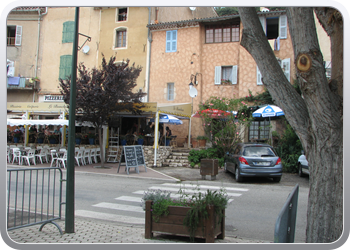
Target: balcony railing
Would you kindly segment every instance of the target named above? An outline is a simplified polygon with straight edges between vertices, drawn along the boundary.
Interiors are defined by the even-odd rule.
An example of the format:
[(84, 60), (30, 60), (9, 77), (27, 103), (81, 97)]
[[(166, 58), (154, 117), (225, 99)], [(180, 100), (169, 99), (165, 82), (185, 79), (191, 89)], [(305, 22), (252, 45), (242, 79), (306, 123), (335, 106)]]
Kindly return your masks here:
[(7, 89), (19, 89), (32, 90), (36, 88), (36, 84), (35, 82), (31, 83), (29, 82), (29, 78), (21, 77), (16, 77), (18, 78), (12, 77), (7, 77)]

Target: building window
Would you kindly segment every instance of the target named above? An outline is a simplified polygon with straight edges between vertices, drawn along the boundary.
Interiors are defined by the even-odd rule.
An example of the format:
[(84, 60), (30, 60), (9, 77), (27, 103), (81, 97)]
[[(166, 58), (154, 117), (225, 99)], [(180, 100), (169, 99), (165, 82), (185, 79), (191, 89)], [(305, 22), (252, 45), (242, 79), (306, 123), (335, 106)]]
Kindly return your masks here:
[(205, 32), (206, 36), (206, 43), (212, 43), (233, 42), (239, 42), (239, 24), (221, 24), (219, 25), (207, 25), (205, 29), (207, 30)]
[(215, 77), (214, 75), (216, 85), (226, 85), (237, 84), (237, 69), (238, 69), (237, 65), (233, 66), (216, 66), (215, 69)]
[(116, 30), (116, 42), (115, 47), (118, 48), (125, 48), (126, 46), (126, 42), (127, 30), (125, 29), (118, 29), (120, 30)]
[(117, 21), (119, 22), (123, 21), (127, 21), (127, 8), (118, 8), (117, 13)]
[(19, 46), (21, 45), (22, 35), (22, 26), (7, 26), (7, 46)]
[(263, 121), (252, 121), (252, 122), (249, 128), (249, 141), (263, 140), (267, 140), (269, 137), (270, 126), (270, 122), (269, 120), (265, 120)]
[(64, 80), (68, 77), (71, 76), (72, 68), (72, 55), (64, 55), (60, 57), (59, 75), (59, 78)]
[(175, 92), (174, 87), (174, 83), (167, 83), (167, 100), (169, 101), (173, 101), (174, 99), (174, 94), (175, 96), (174, 90)]
[(72, 21), (68, 21), (63, 23), (63, 30), (62, 39), (62, 43), (72, 43), (74, 40), (74, 23), (76, 22)]
[(263, 28), (264, 32), (266, 35), (268, 39), (277, 39), (278, 37), (281, 39), (286, 39), (287, 37), (287, 19), (286, 15), (281, 15), (283, 16), (275, 17), (270, 17), (260, 16), (259, 18)]
[(166, 31), (166, 52), (176, 52), (177, 50), (177, 30)]

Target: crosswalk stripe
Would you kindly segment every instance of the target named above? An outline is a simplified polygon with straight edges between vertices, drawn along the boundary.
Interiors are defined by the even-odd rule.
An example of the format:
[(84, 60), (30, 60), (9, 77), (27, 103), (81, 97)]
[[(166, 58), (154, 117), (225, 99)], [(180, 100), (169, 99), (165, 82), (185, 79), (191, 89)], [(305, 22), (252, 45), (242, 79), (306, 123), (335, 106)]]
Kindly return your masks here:
[(97, 207), (111, 209), (126, 211), (135, 212), (139, 212), (144, 213), (144, 212), (141, 206), (134, 206), (118, 204), (112, 203), (102, 202), (91, 206)]
[(249, 191), (249, 189), (240, 188), (224, 187), (215, 186), (203, 185), (187, 184), (169, 183), (164, 183), (160, 185), (171, 186), (175, 186), (189, 188), (198, 188), (196, 187), (203, 189), (213, 189), (218, 190), (223, 189), (227, 191), (243, 191), (241, 192)]
[(139, 197), (127, 196), (121, 196), (114, 199), (119, 200), (126, 201), (135, 202), (141, 202), (142, 200), (143, 199)]
[[(153, 187), (148, 188), (150, 189), (159, 190), (172, 191), (177, 192), (180, 190), (177, 188), (172, 188), (157, 186), (153, 186)], [(187, 189), (182, 189), (183, 192), (188, 193), (186, 192), (191, 193), (196, 193), (201, 192), (197, 190)], [(227, 193), (228, 196), (232, 196), (237, 197), (242, 195), (243, 194), (235, 193)]]
[(83, 210), (76, 210), (75, 213), (76, 216), (86, 217), (90, 218), (106, 220), (111, 221), (127, 223), (136, 224), (145, 224), (145, 220), (144, 218), (140, 218), (128, 216), (124, 216), (116, 214), (103, 213), (91, 211)]

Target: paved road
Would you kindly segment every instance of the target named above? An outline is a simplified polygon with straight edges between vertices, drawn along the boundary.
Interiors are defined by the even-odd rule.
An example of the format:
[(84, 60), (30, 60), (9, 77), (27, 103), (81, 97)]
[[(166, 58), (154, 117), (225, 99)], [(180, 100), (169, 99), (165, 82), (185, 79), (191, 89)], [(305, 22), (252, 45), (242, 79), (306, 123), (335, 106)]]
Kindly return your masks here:
[(76, 174), (76, 215), (78, 216), (127, 223), (144, 225), (144, 213), (140, 205), (142, 196), (145, 190), (150, 189), (158, 189), (167, 190), (171, 192), (175, 195), (181, 186), (182, 189), (188, 189), (190, 185), (198, 186), (204, 192), (208, 189), (214, 190), (223, 187), (225, 188), (230, 197), (230, 202), (226, 211), (226, 235), (248, 238), (270, 242), (273, 242), (274, 224), (279, 212), (283, 205), (289, 193), (295, 185), (295, 180), (300, 182), (300, 190), (297, 223), (296, 242), (304, 242), (305, 238), (305, 229), (307, 196), (308, 192), (307, 182), (307, 178), (301, 178), (295, 175), (286, 175), (280, 183), (275, 183), (267, 179), (262, 180), (260, 179), (251, 180), (241, 183), (237, 183), (231, 174), (220, 172), (215, 181), (206, 180), (202, 181), (198, 169), (178, 168), (157, 168), (157, 170), (183, 180), (181, 183), (168, 182), (160, 180), (134, 179), (130, 178), (126, 179), (109, 176), (96, 176), (88, 174)]

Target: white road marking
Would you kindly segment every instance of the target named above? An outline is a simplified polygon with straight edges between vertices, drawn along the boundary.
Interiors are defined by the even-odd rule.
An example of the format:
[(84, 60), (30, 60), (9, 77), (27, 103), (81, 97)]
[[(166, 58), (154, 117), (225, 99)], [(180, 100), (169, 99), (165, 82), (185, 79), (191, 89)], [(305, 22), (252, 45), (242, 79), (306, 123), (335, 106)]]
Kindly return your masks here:
[(139, 212), (144, 213), (144, 212), (141, 206), (134, 206), (118, 204), (112, 203), (103, 202), (93, 205), (95, 207), (105, 208), (110, 209), (126, 211), (133, 212)]
[(105, 220), (119, 222), (135, 224), (145, 224), (145, 220), (144, 218), (140, 218), (128, 216), (124, 216), (116, 214), (104, 213), (91, 211), (83, 210), (76, 210), (75, 213), (76, 216), (86, 217), (91, 218)]

